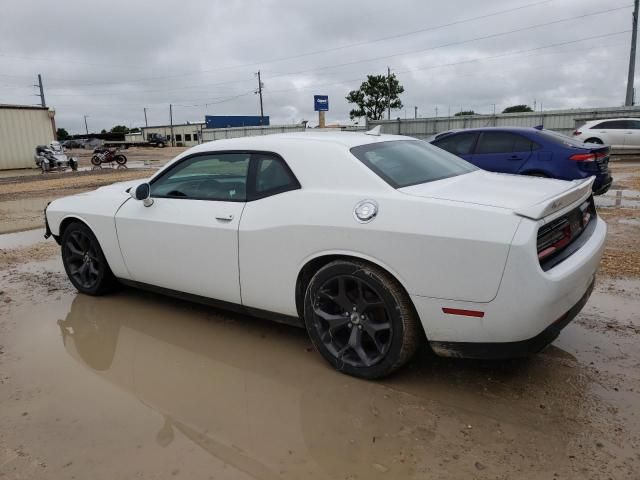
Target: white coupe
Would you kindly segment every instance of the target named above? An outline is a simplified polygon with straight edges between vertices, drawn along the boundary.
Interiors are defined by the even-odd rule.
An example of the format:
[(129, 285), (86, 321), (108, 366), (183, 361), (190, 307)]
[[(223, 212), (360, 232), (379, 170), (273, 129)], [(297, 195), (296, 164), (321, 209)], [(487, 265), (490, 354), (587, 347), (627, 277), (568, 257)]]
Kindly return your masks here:
[(591, 194), (592, 179), (572, 182), (485, 172), (438, 148), (409, 137), (369, 133), (302, 133), (224, 140), (203, 144), (184, 152), (143, 183), (121, 183), (53, 201), (45, 211), (47, 232), (60, 243), (64, 266), (72, 283), (82, 293), (99, 296), (118, 284), (133, 285), (304, 326), (317, 350), (337, 369), (352, 375), (373, 379), (390, 373), (408, 361), (425, 338), (438, 355), (477, 358), (505, 358), (535, 353), (556, 338), (562, 328), (582, 309), (590, 294), (606, 237), (606, 224), (597, 216)]

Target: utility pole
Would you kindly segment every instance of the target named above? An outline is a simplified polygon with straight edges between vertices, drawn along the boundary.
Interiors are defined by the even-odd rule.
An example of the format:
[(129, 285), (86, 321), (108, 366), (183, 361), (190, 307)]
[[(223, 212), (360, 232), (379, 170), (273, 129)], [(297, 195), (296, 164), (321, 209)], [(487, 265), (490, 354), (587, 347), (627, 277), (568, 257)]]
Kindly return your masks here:
[(171, 142), (173, 148), (175, 145), (175, 139), (173, 127), (172, 108), (172, 104), (170, 104), (170, 124), (171, 138)]
[(634, 103), (634, 94), (633, 90), (634, 86), (635, 62), (636, 54), (637, 30), (638, 26), (639, 0), (634, 0), (634, 5), (632, 25), (632, 35), (627, 84), (626, 93), (625, 106), (632, 106)]
[(435, 109), (435, 118), (439, 117), (438, 116), (438, 106), (436, 106)]
[(258, 84), (258, 88), (257, 92), (259, 96), (260, 108), (261, 125), (263, 122), (263, 115), (264, 117), (263, 108), (263, 102), (262, 91), (263, 85), (261, 81), (261, 72), (259, 71), (257, 72)]
[(85, 130), (87, 135), (89, 134), (88, 130), (87, 119), (88, 115), (84, 115)]
[(46, 104), (45, 99), (43, 87), (42, 78), (41, 74), (38, 74), (38, 80), (39, 94), (41, 102), (41, 106), (46, 108)]
[(418, 107), (416, 106), (414, 106), (414, 118), (417, 119), (418, 117)]
[(390, 115), (391, 87), (391, 78), (390, 69), (388, 66), (387, 83), (388, 90), (387, 107), (387, 119), (390, 120)]
[(145, 106), (144, 110), (145, 126), (146, 127), (148, 127), (147, 116), (147, 110)]

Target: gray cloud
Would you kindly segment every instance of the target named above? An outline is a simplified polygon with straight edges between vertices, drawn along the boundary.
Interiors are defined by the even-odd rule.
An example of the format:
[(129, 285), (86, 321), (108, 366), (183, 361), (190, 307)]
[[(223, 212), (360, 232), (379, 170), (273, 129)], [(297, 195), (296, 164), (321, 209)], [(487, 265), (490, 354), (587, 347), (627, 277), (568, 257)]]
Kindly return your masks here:
[[(168, 103), (174, 103), (174, 122), (203, 120), (204, 114), (254, 114), (259, 112), (254, 71), (262, 70), (265, 112), (275, 124), (317, 119), (312, 106), (312, 94), (330, 95), (329, 121), (347, 122), (350, 107), (343, 98), (370, 73), (384, 73), (389, 65), (406, 88), (402, 98), (407, 110), (391, 112), (394, 117), (413, 116), (413, 106), (418, 106), (421, 115), (446, 114), (463, 108), (485, 113), (516, 103), (541, 104), (546, 108), (613, 106), (623, 103), (630, 35), (631, 20), (631, 1), (554, 0), (496, 15), (492, 13), (540, 2), (536, 0), (517, 0), (426, 2), (417, 0), (304, 2), (289, 0), (186, 1), (92, 2), (69, 0), (62, 2), (5, 0), (0, 21), (0, 103), (36, 103), (34, 84), (37, 73), (43, 73), (47, 102), (57, 110), (57, 124), (77, 133), (84, 130), (83, 115), (89, 115), (90, 130), (98, 130), (118, 124), (137, 126), (144, 124), (143, 107), (147, 107), (150, 124), (168, 123)], [(574, 17), (619, 7), (625, 8), (582, 18)]]

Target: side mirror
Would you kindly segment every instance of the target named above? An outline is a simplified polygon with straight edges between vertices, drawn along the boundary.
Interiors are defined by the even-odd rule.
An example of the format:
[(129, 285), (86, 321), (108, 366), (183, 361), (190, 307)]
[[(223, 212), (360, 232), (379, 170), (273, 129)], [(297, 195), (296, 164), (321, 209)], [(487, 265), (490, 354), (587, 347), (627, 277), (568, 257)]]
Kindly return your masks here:
[(130, 190), (130, 196), (136, 200), (143, 201), (144, 206), (147, 207), (151, 206), (153, 204), (153, 200), (150, 195), (150, 183), (143, 183)]

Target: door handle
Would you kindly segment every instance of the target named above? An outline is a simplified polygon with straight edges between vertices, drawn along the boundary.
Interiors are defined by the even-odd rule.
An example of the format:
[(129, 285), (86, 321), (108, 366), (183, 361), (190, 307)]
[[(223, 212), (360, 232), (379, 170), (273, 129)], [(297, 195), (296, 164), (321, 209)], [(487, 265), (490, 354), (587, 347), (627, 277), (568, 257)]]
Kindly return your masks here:
[(227, 222), (228, 222), (232, 221), (234, 217), (233, 214), (230, 214), (226, 215), (220, 215), (216, 216), (216, 219), (220, 221)]
[(514, 155), (510, 157), (510, 160), (522, 160), (522, 157)]

